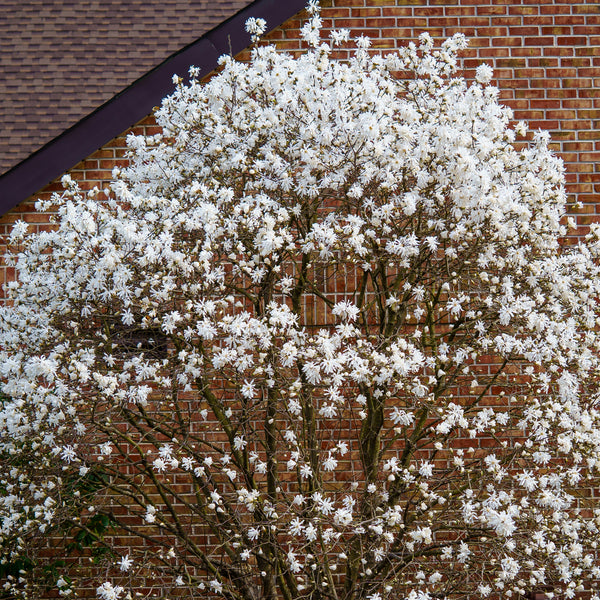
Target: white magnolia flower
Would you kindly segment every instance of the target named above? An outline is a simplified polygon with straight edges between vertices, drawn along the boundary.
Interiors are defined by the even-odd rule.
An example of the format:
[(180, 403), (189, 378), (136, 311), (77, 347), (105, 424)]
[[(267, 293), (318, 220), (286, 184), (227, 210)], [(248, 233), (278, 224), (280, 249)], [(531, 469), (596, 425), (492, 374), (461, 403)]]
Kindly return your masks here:
[(480, 83), (485, 85), (489, 83), (493, 76), (493, 70), (488, 64), (482, 64), (477, 67), (476, 72), (476, 80)]
[(129, 571), (132, 565), (133, 565), (133, 561), (130, 557), (128, 553), (120, 559), (118, 563), (120, 571), (125, 571), (125, 572)]

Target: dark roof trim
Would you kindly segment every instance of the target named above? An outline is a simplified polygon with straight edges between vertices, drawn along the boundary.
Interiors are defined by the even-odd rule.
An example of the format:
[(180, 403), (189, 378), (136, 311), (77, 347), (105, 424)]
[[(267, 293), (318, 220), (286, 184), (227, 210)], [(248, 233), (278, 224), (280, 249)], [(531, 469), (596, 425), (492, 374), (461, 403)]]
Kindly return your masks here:
[(194, 42), (167, 59), (104, 104), (0, 177), (0, 214), (4, 214), (116, 137), (150, 113), (174, 88), (172, 81), (173, 74), (186, 75), (190, 65), (196, 66), (200, 71), (200, 77), (207, 75), (216, 68), (218, 58), (224, 54), (237, 54), (250, 45), (250, 37), (245, 30), (245, 21), (250, 17), (265, 18), (269, 32), (305, 8), (307, 0), (257, 0)]

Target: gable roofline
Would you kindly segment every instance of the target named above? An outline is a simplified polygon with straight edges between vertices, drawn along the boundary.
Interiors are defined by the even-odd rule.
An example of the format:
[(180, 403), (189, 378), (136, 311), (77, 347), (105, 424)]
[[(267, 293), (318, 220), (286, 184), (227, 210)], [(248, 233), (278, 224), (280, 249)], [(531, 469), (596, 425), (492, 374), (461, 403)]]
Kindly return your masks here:
[(57, 178), (152, 112), (153, 108), (161, 103), (162, 99), (174, 90), (172, 79), (174, 74), (186, 75), (190, 65), (198, 67), (201, 79), (216, 69), (218, 58), (224, 54), (236, 55), (250, 45), (250, 35), (245, 30), (245, 22), (250, 17), (263, 18), (267, 23), (268, 33), (302, 10), (308, 0), (257, 0), (194, 41), (169, 57), (112, 98), (19, 163), (0, 177), (0, 214), (4, 214)]

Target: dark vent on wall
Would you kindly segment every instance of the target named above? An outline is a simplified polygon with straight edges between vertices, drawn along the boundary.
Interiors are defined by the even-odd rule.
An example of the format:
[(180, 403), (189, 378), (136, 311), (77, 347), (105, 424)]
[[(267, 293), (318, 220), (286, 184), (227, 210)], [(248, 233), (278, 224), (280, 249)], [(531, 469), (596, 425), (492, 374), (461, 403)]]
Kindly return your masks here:
[(167, 356), (168, 342), (167, 336), (158, 328), (149, 328), (129, 327), (122, 325), (114, 325), (112, 340), (113, 346), (113, 354), (117, 356), (124, 357), (142, 352), (154, 358), (164, 358)]

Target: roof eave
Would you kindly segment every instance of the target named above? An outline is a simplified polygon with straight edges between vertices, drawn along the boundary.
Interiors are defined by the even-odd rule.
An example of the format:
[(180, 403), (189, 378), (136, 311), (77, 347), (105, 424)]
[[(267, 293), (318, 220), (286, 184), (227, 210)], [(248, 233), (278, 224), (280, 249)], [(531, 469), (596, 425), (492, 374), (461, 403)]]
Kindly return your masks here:
[(190, 65), (197, 67), (201, 77), (207, 75), (217, 67), (218, 58), (224, 54), (237, 54), (249, 46), (251, 39), (244, 26), (249, 16), (266, 19), (268, 32), (274, 29), (303, 9), (307, 0), (257, 0), (190, 44), (171, 56), (87, 116), (39, 149), (0, 177), (0, 214), (4, 214), (60, 176), (84, 159), (148, 115), (174, 88), (172, 80), (173, 74), (186, 75)]

